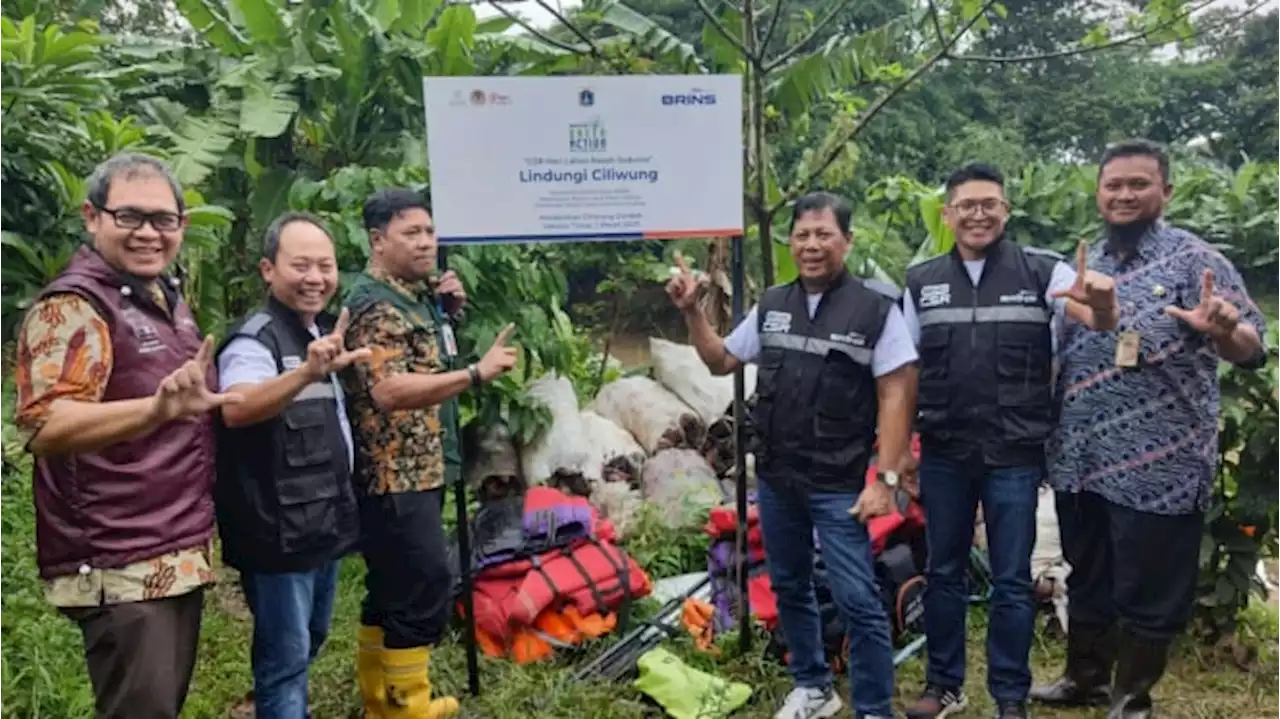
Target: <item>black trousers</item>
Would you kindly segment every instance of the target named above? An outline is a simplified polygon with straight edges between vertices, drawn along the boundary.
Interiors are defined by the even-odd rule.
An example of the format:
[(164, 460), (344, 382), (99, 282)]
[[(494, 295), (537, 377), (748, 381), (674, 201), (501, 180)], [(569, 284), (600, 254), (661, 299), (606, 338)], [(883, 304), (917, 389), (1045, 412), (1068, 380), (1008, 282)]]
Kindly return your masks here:
[(176, 597), (83, 608), (63, 608), (61, 613), (78, 623), (83, 635), (87, 668), (94, 691), (97, 719), (178, 719), (186, 698), (196, 659), (204, 593), (202, 588)]
[(1105, 627), (1117, 622), (1135, 635), (1149, 640), (1168, 641), (1184, 630), (1191, 617), (1197, 583), (1203, 514), (1157, 515), (1119, 506), (1090, 491), (1073, 494), (1058, 492), (1055, 500), (1064, 555), (1072, 570), (1067, 580), (1069, 621)]
[(366, 594), (361, 613), (361, 623), (381, 627), (384, 632), (384, 645), (393, 650), (437, 645), (443, 636), (449, 619), (453, 581), (447, 558), (447, 543), (442, 524), (443, 489), (361, 497), (361, 550), (367, 566)]

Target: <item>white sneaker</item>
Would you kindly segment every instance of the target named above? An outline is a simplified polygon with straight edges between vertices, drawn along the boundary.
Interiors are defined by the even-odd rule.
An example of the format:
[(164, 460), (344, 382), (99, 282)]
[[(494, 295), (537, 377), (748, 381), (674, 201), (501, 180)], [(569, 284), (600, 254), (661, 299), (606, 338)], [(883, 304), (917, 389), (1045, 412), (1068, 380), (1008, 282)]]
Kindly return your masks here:
[(843, 706), (842, 701), (831, 687), (825, 689), (797, 687), (789, 693), (781, 709), (774, 715), (774, 719), (829, 719), (839, 713)]

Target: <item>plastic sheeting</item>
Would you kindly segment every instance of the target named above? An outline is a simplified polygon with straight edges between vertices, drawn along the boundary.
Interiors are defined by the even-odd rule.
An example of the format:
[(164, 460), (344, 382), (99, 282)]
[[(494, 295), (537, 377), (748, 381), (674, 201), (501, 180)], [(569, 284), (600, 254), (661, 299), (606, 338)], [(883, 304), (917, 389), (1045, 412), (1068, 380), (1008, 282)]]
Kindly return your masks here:
[[(650, 338), (649, 343), (654, 378), (700, 416), (704, 423), (711, 424), (724, 415), (734, 399), (733, 376), (713, 376), (698, 356), (695, 347), (679, 344), (658, 338)], [(749, 397), (754, 391), (756, 383), (756, 368), (754, 364), (749, 364), (744, 367), (745, 396)]]
[(647, 454), (652, 455), (663, 449), (675, 447), (699, 448), (705, 437), (706, 425), (699, 415), (674, 394), (655, 381), (645, 377), (629, 377), (610, 383), (602, 388), (593, 403), (591, 409), (633, 435)]

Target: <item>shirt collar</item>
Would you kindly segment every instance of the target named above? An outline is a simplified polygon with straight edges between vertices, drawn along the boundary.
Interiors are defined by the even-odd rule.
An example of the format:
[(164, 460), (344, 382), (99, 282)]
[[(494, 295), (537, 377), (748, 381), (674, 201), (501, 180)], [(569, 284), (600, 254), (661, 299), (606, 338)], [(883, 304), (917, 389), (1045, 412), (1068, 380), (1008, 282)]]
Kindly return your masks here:
[(372, 278), (386, 285), (395, 291), (416, 302), (425, 302), (429, 303), (432, 299), (433, 295), (430, 285), (426, 280), (406, 281), (391, 274), (384, 269), (370, 265), (366, 269), (366, 273)]

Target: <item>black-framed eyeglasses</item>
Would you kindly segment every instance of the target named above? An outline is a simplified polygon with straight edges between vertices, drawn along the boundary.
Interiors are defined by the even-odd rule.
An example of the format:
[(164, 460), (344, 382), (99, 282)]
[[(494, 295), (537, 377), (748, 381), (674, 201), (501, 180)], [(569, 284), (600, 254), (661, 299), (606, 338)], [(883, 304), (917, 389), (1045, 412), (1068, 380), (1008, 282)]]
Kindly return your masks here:
[(183, 215), (165, 211), (149, 213), (130, 208), (113, 209), (95, 205), (97, 210), (111, 216), (115, 225), (123, 229), (138, 229), (148, 223), (158, 232), (172, 232), (182, 227)]
[(1005, 213), (1011, 208), (1007, 201), (993, 198), (987, 198), (979, 200), (962, 200), (951, 204), (950, 207), (960, 215), (966, 217), (973, 216), (980, 210), (988, 216)]

